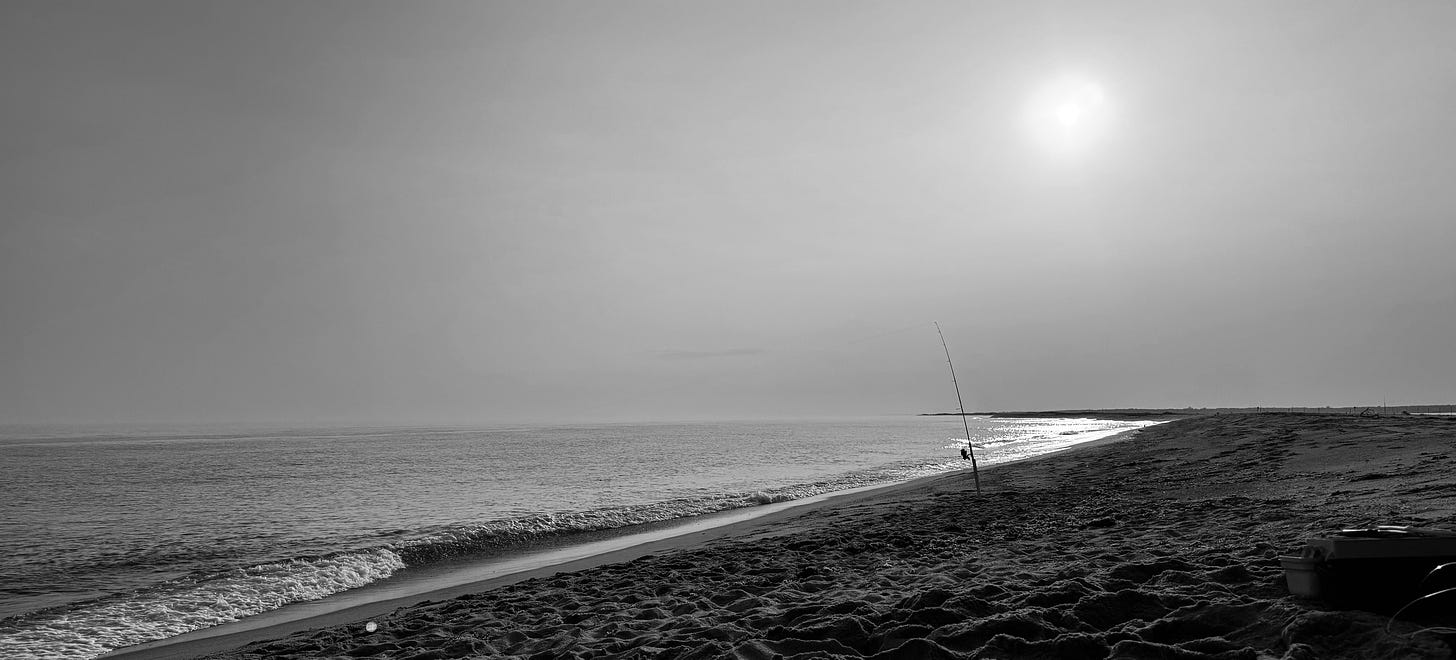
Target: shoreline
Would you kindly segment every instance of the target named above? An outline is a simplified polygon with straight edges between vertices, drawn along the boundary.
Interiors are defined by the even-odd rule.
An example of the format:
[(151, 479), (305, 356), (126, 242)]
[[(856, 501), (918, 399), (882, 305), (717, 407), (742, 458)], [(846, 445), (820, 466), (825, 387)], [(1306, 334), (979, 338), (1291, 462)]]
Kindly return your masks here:
[[(606, 538), (528, 553), (503, 563), (523, 565), (517, 570), (413, 593), (300, 616), (298, 611), (316, 610), (320, 600), (296, 603), (230, 623), (114, 650), (97, 658), (109, 660), (170, 660), (195, 657), (227, 651), (254, 642), (276, 639), (304, 631), (365, 620), (425, 602), (446, 600), (506, 587), (527, 580), (592, 569), (604, 565), (631, 561), (648, 555), (689, 550), (719, 539), (750, 535), (762, 527), (823, 507), (836, 507), (890, 496), (901, 491), (932, 487), (937, 482), (963, 476), (969, 478), (970, 469), (928, 476), (901, 482), (833, 492), (792, 501), (713, 513), (646, 526), (660, 529), (611, 530), (597, 535)], [(981, 468), (982, 474), (1019, 463), (1050, 459), (1120, 442), (1146, 429), (1130, 429), (1044, 454), (997, 463)], [(370, 586), (324, 598), (325, 602), (350, 593), (371, 591)]]
[(112, 657), (207, 657), (224, 660), (284, 657), (435, 658), (463, 657), (688, 658), (953, 658), (969, 660), (1018, 657), (1165, 658), (1216, 660), (1307, 660), (1326, 657), (1451, 658), (1456, 637), (1420, 631), (1423, 626), (1449, 624), (1451, 602), (1409, 610), (1397, 620), (1371, 602), (1334, 604), (1290, 595), (1279, 557), (1297, 553), (1308, 540), (1345, 528), (1399, 525), (1456, 529), (1456, 418), (1431, 416), (1374, 417), (1264, 413), (1189, 417), (981, 471), (984, 495), (976, 497), (968, 470), (848, 494), (748, 521), (523, 574), (505, 583), (463, 585), (432, 600), (308, 620), (308, 633), (263, 628), (246, 647), (242, 638), (217, 638)]

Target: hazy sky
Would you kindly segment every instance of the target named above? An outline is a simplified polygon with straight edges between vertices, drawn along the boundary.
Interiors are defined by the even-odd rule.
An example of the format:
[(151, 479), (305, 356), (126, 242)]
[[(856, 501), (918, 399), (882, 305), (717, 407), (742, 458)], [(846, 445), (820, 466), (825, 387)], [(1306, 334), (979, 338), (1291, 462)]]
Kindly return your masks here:
[(1451, 2), (1210, 2), (484, 1), (480, 2), (5, 0), (0, 22), (0, 422), (217, 420), (482, 421), (832, 415), (954, 410), (956, 402), (934, 325), (943, 325), (969, 410), (1086, 407), (1447, 403), (1456, 398), (1456, 7)]

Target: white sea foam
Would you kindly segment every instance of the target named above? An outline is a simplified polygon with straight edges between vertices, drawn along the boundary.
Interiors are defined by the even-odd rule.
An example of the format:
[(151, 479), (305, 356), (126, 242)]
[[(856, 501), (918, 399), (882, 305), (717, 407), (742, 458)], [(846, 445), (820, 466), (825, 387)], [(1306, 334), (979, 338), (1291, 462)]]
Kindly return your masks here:
[(388, 577), (405, 566), (398, 554), (388, 550), (312, 559), (301, 559), (251, 567), (196, 580), (164, 584), (137, 594), (111, 598), (59, 612), (42, 612), (24, 618), (22, 629), (0, 628), (0, 657), (51, 660), (93, 657), (111, 650), (234, 621), (295, 602), (314, 600)]
[(768, 504), (789, 501), (797, 498), (785, 493), (768, 493), (760, 491), (750, 496), (750, 500), (756, 504)]

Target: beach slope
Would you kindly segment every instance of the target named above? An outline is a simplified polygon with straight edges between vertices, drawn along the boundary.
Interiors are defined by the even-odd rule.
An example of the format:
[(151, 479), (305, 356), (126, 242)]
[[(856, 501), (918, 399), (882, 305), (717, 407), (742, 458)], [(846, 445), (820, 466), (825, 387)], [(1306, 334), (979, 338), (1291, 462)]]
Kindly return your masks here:
[(218, 658), (324, 657), (437, 658), (485, 656), (611, 658), (859, 658), (1450, 658), (1447, 642), (1410, 624), (1369, 612), (1337, 609), (1288, 595), (1277, 556), (1296, 552), (1306, 539), (1344, 527), (1398, 524), (1456, 527), (1456, 419), (1407, 416), (1370, 418), (1327, 415), (1247, 414), (1196, 417), (1145, 429), (1118, 441), (985, 471), (985, 495), (976, 497), (969, 472), (934, 478), (866, 497), (847, 498), (743, 527), (731, 536), (647, 553), (628, 561), (549, 575), (447, 600), (422, 603), (373, 618), (314, 630), (219, 653)]

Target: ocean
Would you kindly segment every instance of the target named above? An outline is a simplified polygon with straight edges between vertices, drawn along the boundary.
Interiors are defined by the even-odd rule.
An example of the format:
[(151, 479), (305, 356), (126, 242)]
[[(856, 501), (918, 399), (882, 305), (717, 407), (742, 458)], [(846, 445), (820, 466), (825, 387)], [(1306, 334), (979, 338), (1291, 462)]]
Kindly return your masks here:
[[(84, 659), (123, 647), (224, 624), (295, 603), (323, 599), (463, 561), (489, 562), (548, 543), (560, 546), (598, 533), (970, 468), (958, 453), (966, 434), (958, 417), (899, 416), (832, 420), (422, 428), (400, 427), (0, 427), (0, 658)], [(970, 433), (981, 466), (1037, 455), (1152, 423), (1120, 420), (971, 418)]]

